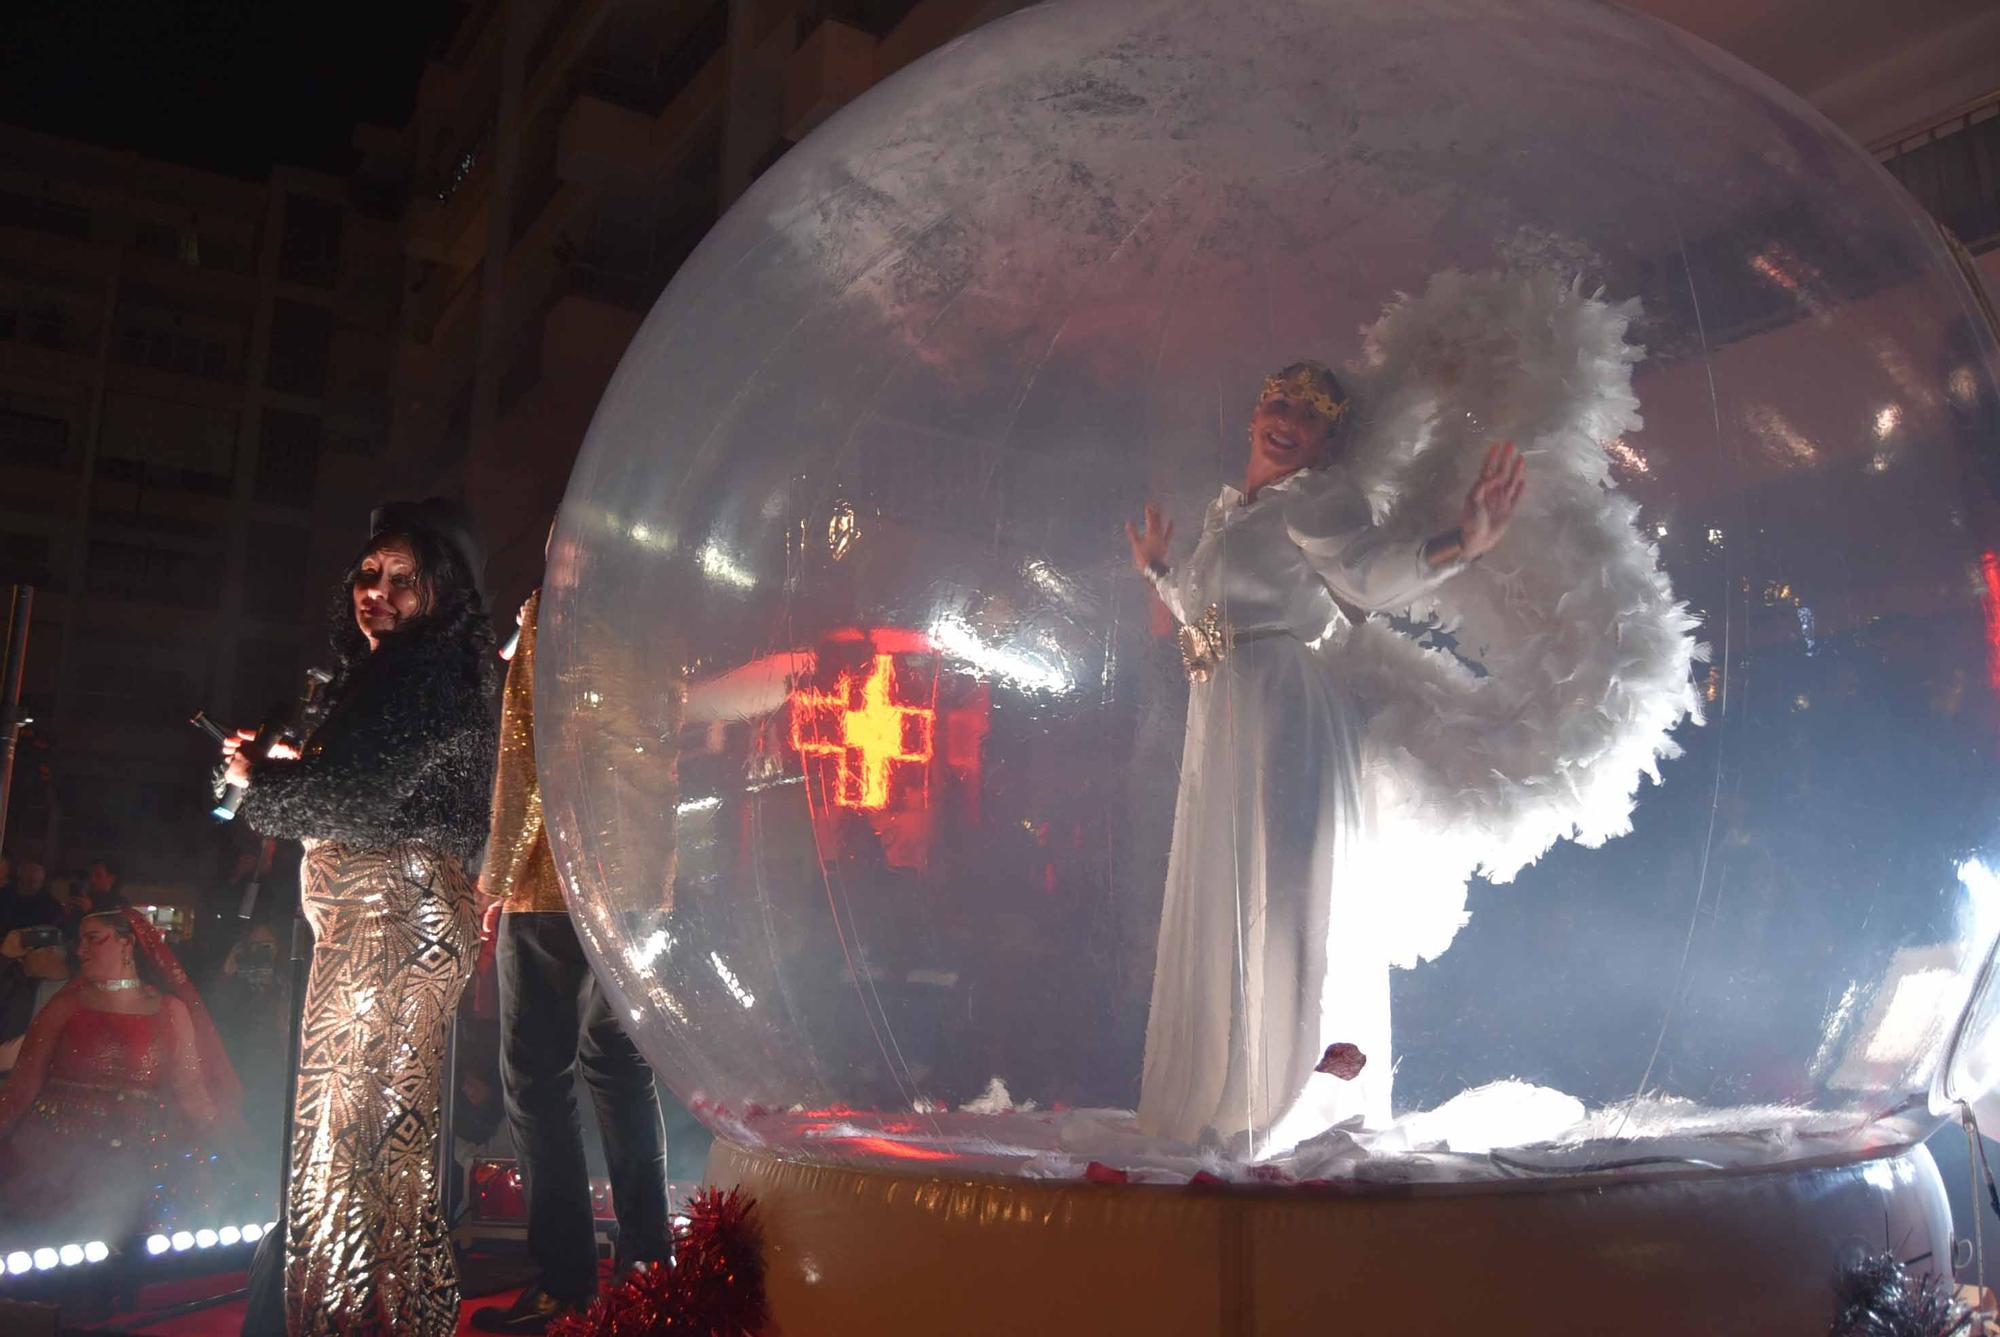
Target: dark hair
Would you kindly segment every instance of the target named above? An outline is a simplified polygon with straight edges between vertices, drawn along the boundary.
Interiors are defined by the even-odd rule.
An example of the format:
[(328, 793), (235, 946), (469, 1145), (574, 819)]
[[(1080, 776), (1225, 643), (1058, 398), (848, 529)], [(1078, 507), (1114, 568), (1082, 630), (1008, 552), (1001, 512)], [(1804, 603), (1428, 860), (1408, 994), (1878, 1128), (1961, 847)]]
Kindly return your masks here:
[(86, 875), (90, 869), (102, 866), (115, 881), (121, 876), (119, 867), (112, 860), (104, 858), (94, 859), (87, 867)]
[(495, 640), (475, 575), (457, 544), (434, 530), (417, 527), (391, 526), (375, 533), (351, 561), (335, 593), (330, 613), (329, 640), (337, 662), (335, 692), (355, 668), (368, 660), (371, 648), (355, 621), (352, 590), (365, 558), (399, 541), (409, 548), (425, 600), (423, 610), (411, 627), (422, 624), (433, 634), (454, 639), (468, 637), (477, 648), (491, 652)]
[(139, 950), (136, 932), (124, 909), (94, 911), (79, 920), (73, 941), (71, 966), (73, 973), (80, 968), (81, 929), (92, 921), (99, 921), (111, 928), (116, 936), (132, 945), (134, 974), (143, 982), (156, 988), (164, 987), (165, 982), (154, 968), (146, 953)]

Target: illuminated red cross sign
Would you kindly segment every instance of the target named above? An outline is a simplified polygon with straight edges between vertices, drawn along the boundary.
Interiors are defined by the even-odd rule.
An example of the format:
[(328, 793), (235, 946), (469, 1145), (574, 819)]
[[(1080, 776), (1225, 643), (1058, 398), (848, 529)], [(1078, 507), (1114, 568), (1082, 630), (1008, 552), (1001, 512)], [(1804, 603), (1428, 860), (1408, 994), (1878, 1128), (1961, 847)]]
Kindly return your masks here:
[(791, 695), (791, 743), (803, 758), (831, 758), (836, 765), (835, 804), (846, 807), (880, 811), (889, 805), (891, 767), (896, 763), (927, 765), (933, 756), (935, 710), (895, 701), (892, 655), (875, 653), (861, 677), (842, 672), (828, 693), (802, 687)]

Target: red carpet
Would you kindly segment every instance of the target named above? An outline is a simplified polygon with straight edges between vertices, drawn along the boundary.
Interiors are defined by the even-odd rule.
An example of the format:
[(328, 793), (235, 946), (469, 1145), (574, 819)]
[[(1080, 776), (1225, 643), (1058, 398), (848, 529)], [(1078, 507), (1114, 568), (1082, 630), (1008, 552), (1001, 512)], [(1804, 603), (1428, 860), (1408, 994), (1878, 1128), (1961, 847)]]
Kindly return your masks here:
[[(193, 1313), (146, 1323), (146, 1317), (210, 1296), (242, 1289), (246, 1279), (239, 1273), (150, 1286), (140, 1296), (146, 1310), (116, 1316), (89, 1327), (113, 1332), (147, 1334), (151, 1337), (238, 1337), (244, 1313), (244, 1302), (238, 1298)], [(458, 1333), (471, 1333), (470, 1318), (475, 1309), (494, 1304), (509, 1304), (520, 1293), (516, 1289), (467, 1299), (461, 1309)]]

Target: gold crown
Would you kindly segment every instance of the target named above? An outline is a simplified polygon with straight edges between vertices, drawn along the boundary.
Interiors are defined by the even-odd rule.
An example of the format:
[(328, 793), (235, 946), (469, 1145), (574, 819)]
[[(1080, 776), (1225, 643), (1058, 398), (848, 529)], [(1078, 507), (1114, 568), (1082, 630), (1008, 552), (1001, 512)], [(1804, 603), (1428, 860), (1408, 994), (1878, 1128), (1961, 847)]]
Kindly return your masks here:
[(1348, 409), (1347, 401), (1334, 398), (1322, 384), (1321, 376), (1331, 379), (1330, 374), (1313, 364), (1308, 364), (1291, 371), (1289, 375), (1276, 372), (1265, 379), (1260, 403), (1279, 395), (1305, 404), (1331, 425), (1337, 423)]

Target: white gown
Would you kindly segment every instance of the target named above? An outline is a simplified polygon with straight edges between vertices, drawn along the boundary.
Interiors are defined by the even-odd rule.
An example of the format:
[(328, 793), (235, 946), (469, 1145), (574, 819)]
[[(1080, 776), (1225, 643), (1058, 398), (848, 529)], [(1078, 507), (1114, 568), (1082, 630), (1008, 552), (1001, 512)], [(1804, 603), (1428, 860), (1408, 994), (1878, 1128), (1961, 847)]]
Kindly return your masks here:
[[(1348, 625), (1333, 595), (1368, 610), (1402, 606), (1458, 568), (1428, 566), (1420, 542), (1391, 540), (1376, 528), (1363, 495), (1337, 471), (1311, 469), (1266, 486), (1252, 502), (1227, 485), (1208, 510), (1194, 556), (1154, 584), (1177, 619), (1195, 622), (1214, 604), (1237, 640), (1207, 682), (1191, 684), (1186, 736), (1144, 1057), (1138, 1124), (1150, 1134), (1195, 1144), (1211, 1133), (1233, 1156), (1268, 1156), (1357, 1113), (1371, 1126), (1388, 1121), (1390, 1081), (1389, 955), (1376, 924), (1384, 891), (1366, 874), (1367, 832), (1359, 769), (1362, 724), (1327, 651)], [(1313, 1072), (1328, 1045), (1356, 1044), (1368, 1062), (1352, 1082)]]

